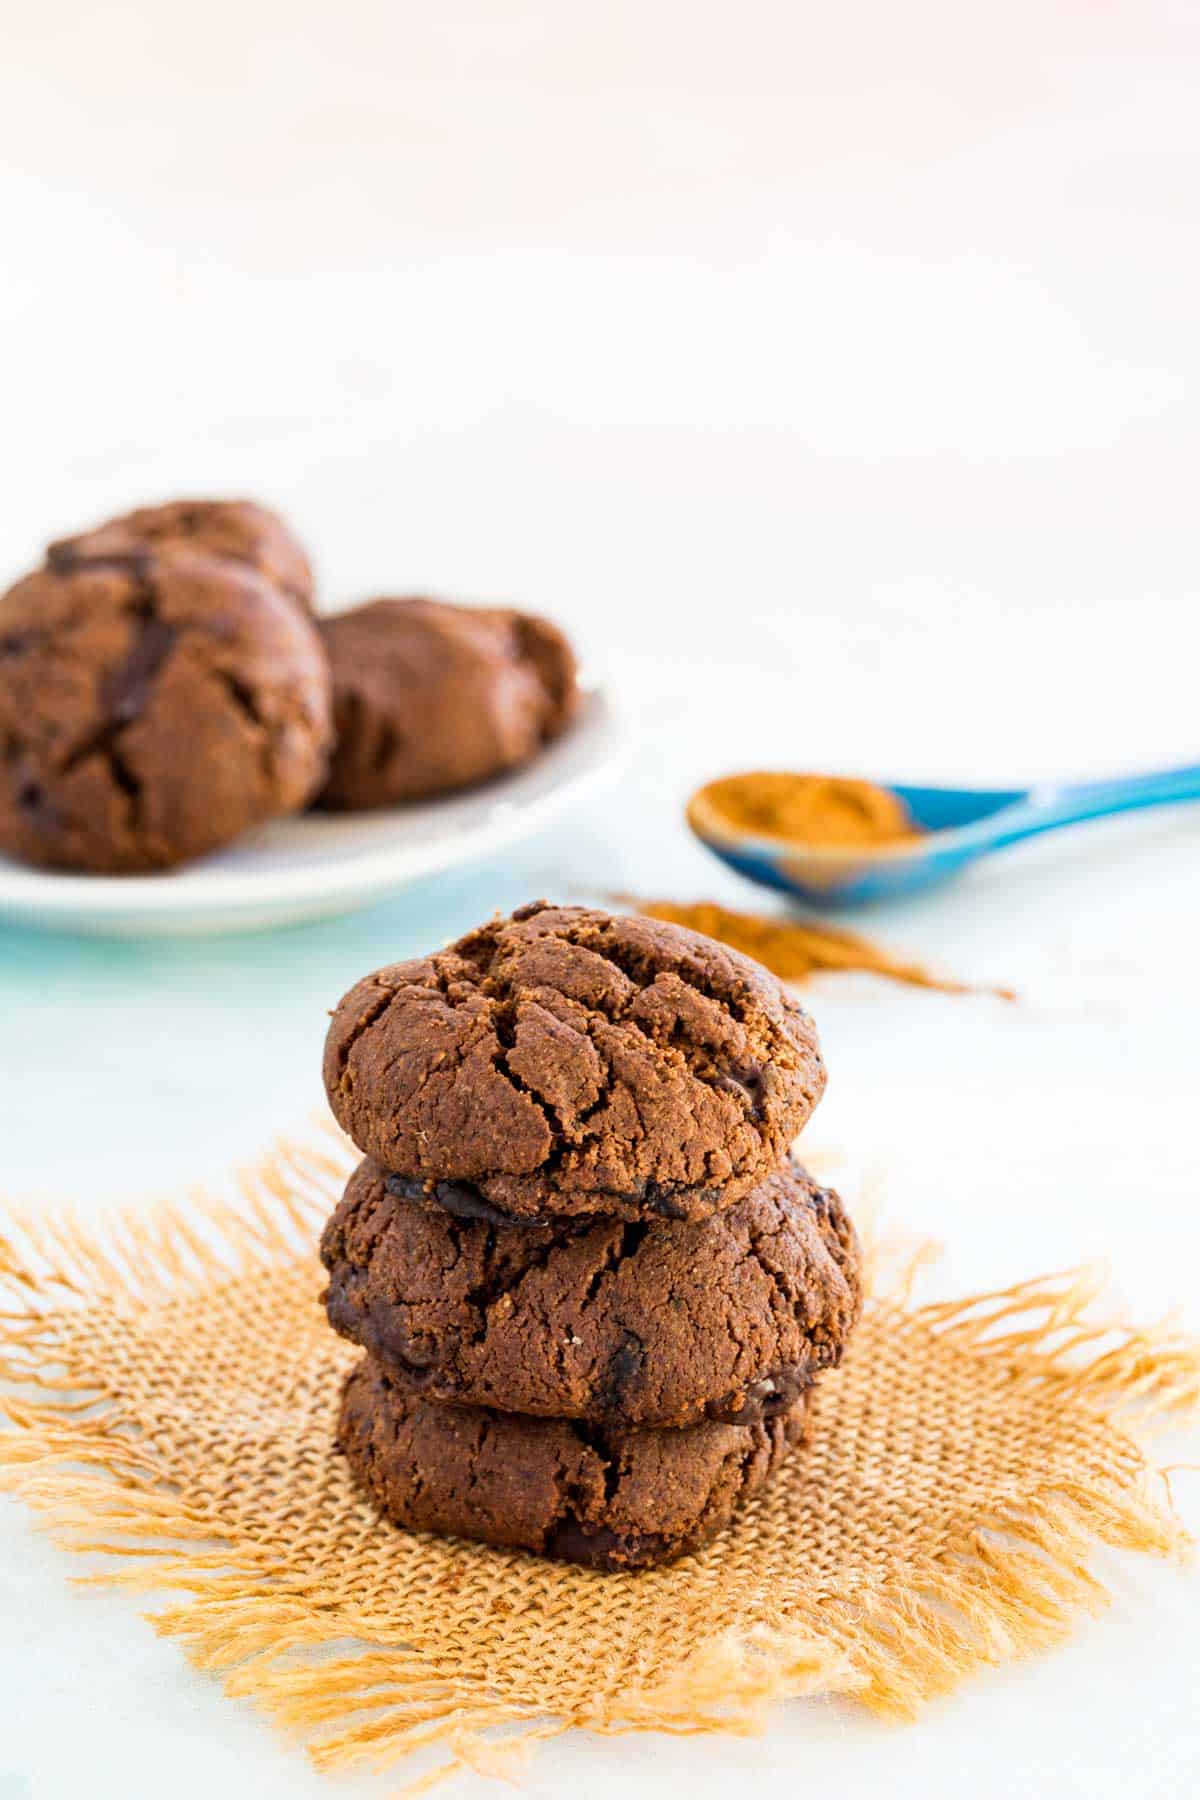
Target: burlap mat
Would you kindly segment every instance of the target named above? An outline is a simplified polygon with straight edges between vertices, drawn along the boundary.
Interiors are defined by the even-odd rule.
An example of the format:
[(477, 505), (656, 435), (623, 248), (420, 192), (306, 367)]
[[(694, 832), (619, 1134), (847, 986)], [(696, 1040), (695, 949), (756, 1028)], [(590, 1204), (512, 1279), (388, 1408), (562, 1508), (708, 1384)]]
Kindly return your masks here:
[(155, 1615), (158, 1631), (180, 1638), (195, 1662), (305, 1736), (319, 1766), (392, 1759), (432, 1742), (439, 1762), (418, 1787), (461, 1765), (503, 1774), (531, 1740), (567, 1729), (704, 1731), (757, 1729), (771, 1701), (798, 1693), (849, 1692), (878, 1713), (906, 1716), (977, 1669), (1061, 1640), (1075, 1611), (1105, 1597), (1088, 1564), (1099, 1543), (1166, 1554), (1185, 1548), (1164, 1487), (1114, 1417), (1121, 1410), (1182, 1410), (1198, 1398), (1198, 1349), (1165, 1331), (1108, 1330), (1085, 1317), (1095, 1286), (1075, 1275), (919, 1309), (901, 1295), (873, 1298), (842, 1369), (819, 1387), (812, 1449), (791, 1461), (720, 1542), (671, 1568), (630, 1577), (599, 1574), (386, 1526), (355, 1495), (331, 1443), (340, 1378), (356, 1354), (329, 1332), (316, 1301), (322, 1284), (311, 1246), (347, 1171), (340, 1149), (279, 1152), (233, 1204), (191, 1203), (128, 1217), (100, 1239), (62, 1217), (16, 1224), (0, 1243), (0, 1279), (10, 1298), (0, 1319), (0, 1364), (13, 1430), (0, 1434), (0, 1467), (69, 1545), (122, 1559), (106, 1577), (181, 1596)]

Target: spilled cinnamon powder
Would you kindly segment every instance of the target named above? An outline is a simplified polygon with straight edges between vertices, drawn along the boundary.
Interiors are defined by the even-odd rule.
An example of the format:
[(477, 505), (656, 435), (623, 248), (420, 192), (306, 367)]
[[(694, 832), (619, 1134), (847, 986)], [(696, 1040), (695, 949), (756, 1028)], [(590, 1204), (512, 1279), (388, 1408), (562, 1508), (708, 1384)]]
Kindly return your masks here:
[(784, 981), (801, 982), (816, 973), (836, 971), (861, 971), (902, 983), (950, 993), (987, 992), (1011, 1001), (1016, 997), (1013, 990), (1005, 987), (977, 987), (937, 975), (921, 965), (895, 956), (864, 936), (815, 921), (763, 916), (728, 909), (713, 902), (678, 903), (661, 900), (636, 900), (629, 902), (639, 913), (687, 928), (720, 941), (758, 961)]

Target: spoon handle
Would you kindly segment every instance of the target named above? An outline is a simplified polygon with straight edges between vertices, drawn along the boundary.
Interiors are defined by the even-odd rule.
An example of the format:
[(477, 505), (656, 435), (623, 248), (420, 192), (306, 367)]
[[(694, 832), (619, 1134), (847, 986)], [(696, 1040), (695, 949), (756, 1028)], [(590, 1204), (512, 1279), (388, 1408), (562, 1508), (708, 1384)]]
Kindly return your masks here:
[(1025, 802), (1008, 811), (993, 841), (996, 845), (1008, 844), (1056, 827), (1150, 806), (1200, 799), (1200, 763), (1172, 769), (1081, 784), (1031, 789)]

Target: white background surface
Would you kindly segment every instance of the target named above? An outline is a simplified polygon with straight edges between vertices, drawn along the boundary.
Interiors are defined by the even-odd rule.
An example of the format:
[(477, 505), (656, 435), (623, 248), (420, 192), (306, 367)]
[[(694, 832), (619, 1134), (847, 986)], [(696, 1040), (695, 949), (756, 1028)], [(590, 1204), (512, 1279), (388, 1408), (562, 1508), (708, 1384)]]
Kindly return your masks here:
[[(521, 600), (560, 617), (621, 687), (640, 741), (622, 789), (523, 852), (340, 923), (214, 945), (109, 945), (0, 933), (0, 1181), (16, 1198), (69, 1197), (86, 1213), (219, 1174), (316, 1106), (323, 1011), (355, 976), (533, 894), (611, 889), (750, 899), (684, 836), (678, 803), (703, 776), (762, 761), (957, 778), (1098, 772), (1196, 757), (1199, 11), (1160, 3), (745, 5), (386, 5), (216, 0), (203, 10), (0, 0), (4, 417), (0, 566), (16, 575), (51, 532), (183, 490), (253, 492), (284, 506), (315, 544), (329, 602), (406, 587)], [(884, 1214), (947, 1242), (931, 1286), (960, 1291), (1107, 1254), (1131, 1313), (1196, 1312), (1200, 816), (1181, 809), (1039, 842), (947, 891), (863, 922), (957, 974), (1014, 982), (1022, 1004), (945, 999), (852, 979), (811, 987), (833, 1077), (812, 1141), (846, 1155), (846, 1186), (882, 1171)], [(761, 1741), (574, 1740), (543, 1751), (527, 1779), (531, 1794), (838, 1790), (856, 1795), (1179, 1795), (1199, 1780), (1197, 1580), (1110, 1560), (1115, 1606), (1056, 1655), (982, 1679), (898, 1732), (836, 1704), (786, 1707)], [(301, 1756), (151, 1634), (129, 1599), (67, 1587), (63, 1562), (9, 1505), (0, 1515), (0, 1796), (381, 1792), (313, 1777)], [(1200, 1525), (1200, 1477), (1178, 1475), (1180, 1509)]]

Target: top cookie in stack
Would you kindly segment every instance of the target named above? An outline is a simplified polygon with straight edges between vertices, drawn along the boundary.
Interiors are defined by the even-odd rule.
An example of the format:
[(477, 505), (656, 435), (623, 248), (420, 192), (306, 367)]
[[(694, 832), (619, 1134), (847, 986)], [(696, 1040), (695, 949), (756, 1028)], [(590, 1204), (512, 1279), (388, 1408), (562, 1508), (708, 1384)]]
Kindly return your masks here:
[(822, 1096), (826, 1077), (812, 1020), (765, 969), (710, 939), (656, 921), (536, 903), (484, 926), (434, 956), (381, 969), (352, 988), (333, 1013), (325, 1054), (325, 1083), (334, 1115), (356, 1144), (383, 1169), (418, 1184), (422, 1194), (470, 1216), (533, 1220), (597, 1213), (628, 1219), (703, 1219), (736, 1203), (776, 1167)]
[(836, 1363), (857, 1316), (860, 1288), (857, 1240), (838, 1200), (789, 1159), (789, 1147), (823, 1092), (824, 1070), (811, 1020), (764, 969), (714, 942), (665, 923), (539, 903), (492, 922), (433, 956), (384, 969), (353, 987), (333, 1013), (324, 1078), (335, 1114), (365, 1155), (323, 1237), (330, 1323), (369, 1354), (347, 1383), (339, 1435), (355, 1474), (378, 1504), (402, 1524), (460, 1533), (613, 1569), (664, 1561), (711, 1538), (803, 1433), (807, 1395), (818, 1372)]

